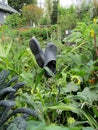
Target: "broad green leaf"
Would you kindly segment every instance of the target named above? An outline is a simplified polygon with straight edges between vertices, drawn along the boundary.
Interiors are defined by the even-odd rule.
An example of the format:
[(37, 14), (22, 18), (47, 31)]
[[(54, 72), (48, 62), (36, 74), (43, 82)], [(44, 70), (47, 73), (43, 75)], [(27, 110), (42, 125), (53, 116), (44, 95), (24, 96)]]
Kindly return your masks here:
[(93, 88), (91, 89), (87, 87), (85, 88), (84, 89), (82, 92), (78, 92), (77, 96), (78, 95), (82, 97), (85, 97), (85, 101), (86, 101), (92, 104), (94, 100), (95, 101), (98, 101), (98, 89), (97, 88)]
[(54, 124), (52, 124), (50, 125), (43, 130), (70, 130), (70, 129), (66, 127), (57, 126)]
[(77, 38), (78, 40), (79, 38), (79, 42), (83, 39), (81, 39), (80, 40), (81, 34), (80, 32), (74, 32), (62, 40), (65, 42), (74, 42), (78, 41)]
[(90, 127), (86, 127), (81, 130), (96, 130), (94, 128)]
[(75, 64), (78, 65), (82, 64), (81, 57), (79, 54), (74, 54), (76, 55), (73, 55), (70, 57)]
[(81, 130), (81, 127), (72, 127), (74, 128), (70, 128), (70, 130)]
[(27, 121), (27, 130), (44, 130), (42, 129), (46, 126), (45, 123), (39, 121), (35, 121), (31, 120), (32, 121)]
[(76, 92), (80, 89), (79, 85), (76, 84), (72, 82), (71, 82), (67, 84), (65, 88), (64, 86), (61, 90), (61, 92), (65, 93)]
[(63, 90), (65, 93), (69, 92), (67, 93), (71, 92), (75, 92), (79, 90), (80, 88), (78, 85), (72, 82), (71, 82), (67, 84), (65, 88), (63, 88)]

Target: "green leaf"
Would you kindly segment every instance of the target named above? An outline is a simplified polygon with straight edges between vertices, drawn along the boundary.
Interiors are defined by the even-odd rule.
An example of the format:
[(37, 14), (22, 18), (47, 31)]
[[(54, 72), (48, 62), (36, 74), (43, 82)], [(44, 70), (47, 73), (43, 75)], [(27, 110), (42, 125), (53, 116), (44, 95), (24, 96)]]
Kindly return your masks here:
[(82, 64), (81, 57), (81, 55), (80, 55), (76, 53), (77, 54), (69, 53), (69, 55), (73, 63), (76, 63), (74, 64), (78, 65)]
[[(62, 40), (65, 42), (74, 42), (79, 41), (79, 42), (83, 39), (80, 39), (81, 35), (81, 33), (80, 32), (74, 32)], [(78, 39), (79, 39), (79, 40), (78, 41)]]
[(6, 53), (6, 57), (8, 55), (11, 49), (12, 45), (12, 43), (9, 43), (7, 46), (6, 51), (5, 49)]
[(45, 127), (45, 123), (39, 121), (35, 121), (31, 120), (29, 121), (27, 121), (27, 130), (43, 130), (43, 127)]
[(77, 111), (77, 108), (76, 108), (71, 105), (60, 103), (60, 104), (56, 106), (46, 107), (50, 109), (59, 110), (57, 109), (64, 111), (62, 110), (69, 111)]
[(19, 75), (21, 76), (23, 81), (24, 81), (31, 86), (32, 86), (32, 82), (31, 82), (33, 79), (33, 74), (30, 72), (25, 72), (25, 71)]
[(35, 86), (36, 86), (37, 88), (38, 84), (40, 84), (40, 82), (44, 73), (44, 69), (42, 69), (37, 77)]
[(80, 87), (72, 82), (71, 82), (67, 84), (65, 88), (63, 88), (63, 91), (66, 92), (75, 92), (79, 90), (80, 88)]
[(91, 127), (96, 128), (98, 128), (98, 123), (97, 122), (91, 114), (90, 115), (88, 111), (84, 111), (82, 108), (80, 111), (87, 119)]
[(74, 128), (70, 128), (70, 130), (81, 130), (81, 127), (72, 127)]
[(98, 111), (96, 107), (91, 108), (93, 109), (93, 111), (97, 118), (98, 118)]
[(55, 75), (48, 67), (44, 67), (45, 70), (53, 77), (55, 77)]
[(81, 130), (96, 130), (94, 128), (90, 127), (86, 127)]
[(94, 100), (95, 101), (98, 101), (98, 88), (93, 88), (91, 89), (87, 87), (85, 88), (84, 89), (82, 92), (78, 92), (77, 96), (78, 95), (82, 97), (85, 97), (85, 101), (86, 101), (92, 104)]
[(70, 130), (70, 129), (66, 127), (57, 126), (54, 124), (52, 124), (50, 125), (43, 130)]

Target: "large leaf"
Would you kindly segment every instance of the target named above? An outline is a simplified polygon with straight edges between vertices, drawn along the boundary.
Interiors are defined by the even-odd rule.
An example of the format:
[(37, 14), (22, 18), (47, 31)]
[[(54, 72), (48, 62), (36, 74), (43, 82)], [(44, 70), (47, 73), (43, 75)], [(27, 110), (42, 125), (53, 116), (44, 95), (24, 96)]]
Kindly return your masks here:
[(32, 121), (27, 121), (27, 130), (44, 130), (42, 129), (46, 126), (44, 122), (36, 121), (30, 120)]
[[(84, 98), (86, 102), (88, 102), (91, 103), (92, 105), (93, 101), (98, 101), (98, 88), (91, 88), (92, 89), (88, 88), (88, 87), (84, 88), (84, 90), (82, 92), (78, 92), (78, 94), (76, 94)], [(85, 98), (84, 97), (85, 97)]]
[(94, 128), (90, 127), (86, 127), (81, 130), (96, 130)]
[(79, 86), (72, 82), (71, 82), (67, 84), (65, 88), (64, 87), (62, 91), (66, 93), (75, 92), (76, 92), (81, 88)]
[(79, 32), (74, 32), (62, 40), (65, 42), (80, 42), (82, 40), (81, 37), (81, 33)]
[(71, 127), (70, 130), (81, 130), (81, 127)]
[(81, 55), (76, 53), (75, 55), (73, 52), (69, 52), (67, 55), (68, 59), (68, 61), (72, 60), (70, 61), (76, 65), (78, 65), (83, 64), (81, 60)]
[(70, 129), (66, 127), (57, 126), (54, 124), (52, 124), (50, 125), (43, 130), (70, 130)]

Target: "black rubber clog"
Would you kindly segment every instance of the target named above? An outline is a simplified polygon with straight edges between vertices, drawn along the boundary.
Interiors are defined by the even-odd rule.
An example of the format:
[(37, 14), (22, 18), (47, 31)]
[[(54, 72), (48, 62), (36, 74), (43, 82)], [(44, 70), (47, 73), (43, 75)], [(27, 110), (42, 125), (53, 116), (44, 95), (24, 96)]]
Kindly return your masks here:
[(40, 46), (39, 42), (38, 41), (34, 36), (30, 41), (29, 43), (30, 47), (31, 50), (34, 55), (38, 65), (42, 68), (43, 68), (44, 64), (44, 53)]

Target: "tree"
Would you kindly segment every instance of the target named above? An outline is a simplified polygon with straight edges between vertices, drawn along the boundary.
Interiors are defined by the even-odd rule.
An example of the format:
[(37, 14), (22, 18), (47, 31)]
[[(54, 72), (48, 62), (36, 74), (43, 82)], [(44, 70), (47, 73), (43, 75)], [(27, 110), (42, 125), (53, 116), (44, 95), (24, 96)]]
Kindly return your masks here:
[(51, 24), (57, 24), (58, 14), (58, 10), (59, 0), (54, 0), (53, 3), (53, 9), (51, 17)]
[(33, 23), (37, 24), (41, 22), (40, 21), (43, 15), (43, 11), (42, 8), (39, 7), (35, 5), (31, 4), (29, 5), (27, 5), (23, 6), (22, 11), (22, 15), (25, 19), (26, 17), (26, 21), (28, 25), (32, 25)]
[(53, 24), (57, 23), (58, 11), (59, 0), (45, 0), (45, 10), (46, 18), (49, 24), (51, 24), (49, 23)]
[(46, 0), (45, 2), (46, 12), (45, 10), (46, 14), (46, 18), (49, 24), (50, 22), (51, 24), (51, 16), (53, 8), (53, 0)]
[(37, 4), (37, 0), (9, 0), (9, 5), (18, 11), (20, 11), (22, 7), (22, 6), (26, 4), (27, 5), (28, 4), (32, 4), (30, 3), (35, 4)]

